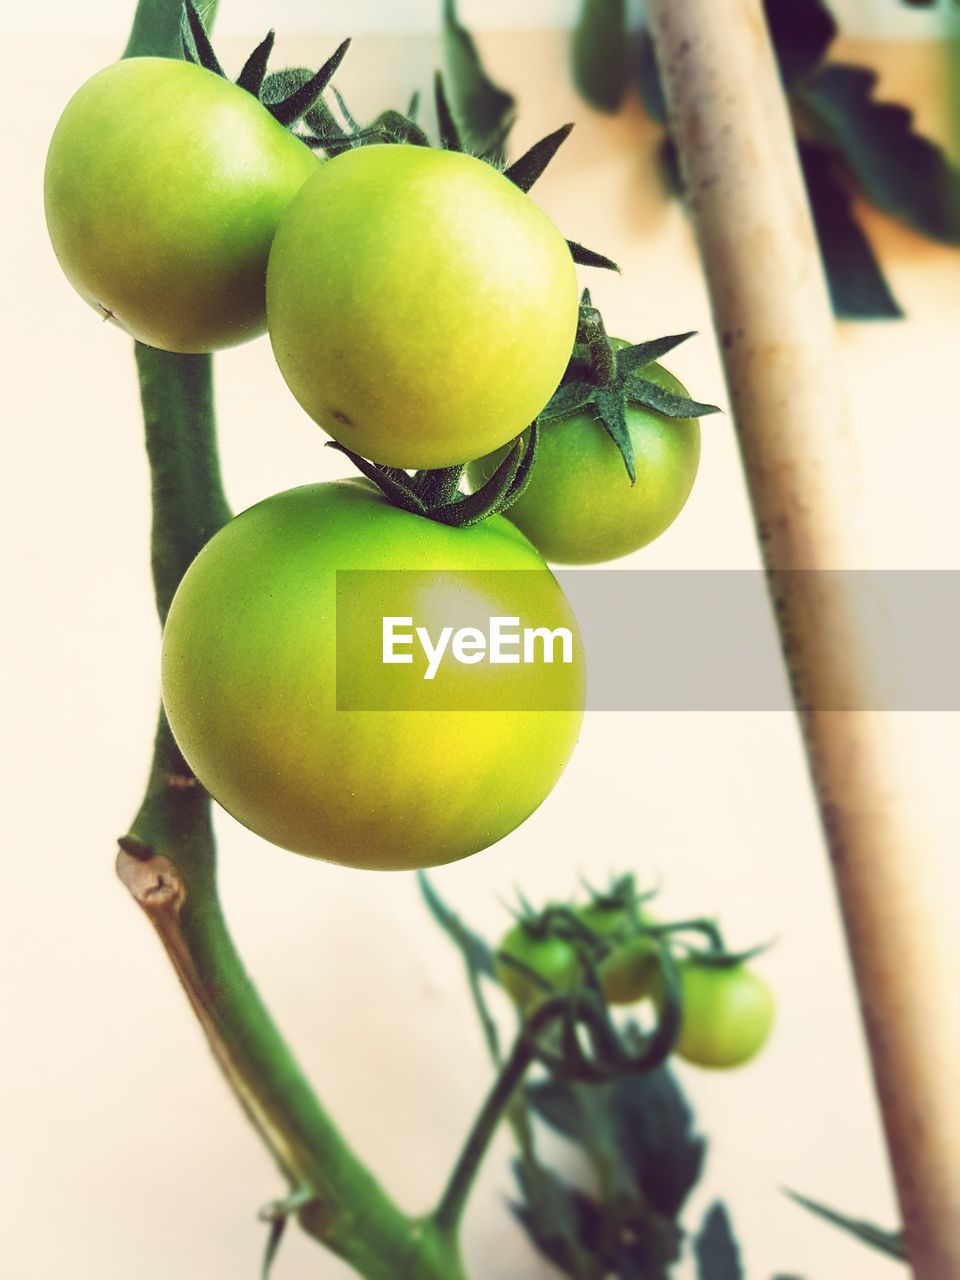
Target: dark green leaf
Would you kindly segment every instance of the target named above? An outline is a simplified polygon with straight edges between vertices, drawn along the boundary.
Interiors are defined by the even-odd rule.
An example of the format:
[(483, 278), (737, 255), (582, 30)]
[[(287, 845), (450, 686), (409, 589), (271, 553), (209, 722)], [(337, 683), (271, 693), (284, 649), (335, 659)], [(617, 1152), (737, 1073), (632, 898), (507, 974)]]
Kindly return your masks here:
[(849, 196), (833, 174), (834, 160), (824, 149), (805, 143), (800, 145), (800, 157), (834, 312), (840, 318), (898, 318), (902, 312), (888, 285), (867, 238), (854, 217)]
[(694, 1242), (699, 1280), (745, 1280), (737, 1245), (727, 1209), (721, 1202), (715, 1202), (708, 1211)]
[(261, 1280), (270, 1280), (270, 1275), (289, 1220), (286, 1214), (280, 1214), (271, 1221), (262, 1265)]
[(665, 135), (661, 140), (658, 146), (656, 156), (657, 164), (666, 194), (678, 198), (684, 194), (684, 184), (680, 167), (679, 156), (675, 144), (669, 135)]
[[(192, 0), (184, 0), (184, 17), (192, 46), (191, 52), (195, 51), (197, 60), (201, 66), (225, 78), (225, 73), (215, 53), (202, 20)], [(187, 34), (181, 31), (181, 39), (185, 40)]]
[(941, 148), (914, 131), (912, 112), (901, 105), (875, 101), (872, 95), (878, 78), (872, 69), (832, 62), (802, 84), (795, 99), (805, 120), (814, 127), (818, 141), (836, 147), (857, 179), (868, 199), (882, 210), (933, 239), (952, 244), (960, 244), (960, 171), (950, 164)]
[(884, 1230), (864, 1221), (852, 1218), (805, 1196), (787, 1189), (786, 1194), (802, 1207), (854, 1236), (858, 1239), (890, 1257), (909, 1262), (903, 1232)]
[(640, 39), (638, 54), (638, 85), (642, 102), (648, 114), (653, 121), (660, 124), (666, 124), (667, 110), (652, 40), (647, 32), (642, 32)]
[(289, 127), (304, 116), (315, 104), (329, 84), (333, 76), (340, 65), (350, 45), (350, 39), (345, 39), (316, 74), (285, 98), (279, 101), (265, 102), (270, 112), (279, 123)]
[(574, 127), (571, 122), (561, 127), (538, 142), (506, 169), (505, 176), (524, 192), (528, 192), (544, 171)]
[(634, 1179), (654, 1209), (668, 1218), (676, 1218), (701, 1173), (705, 1154), (705, 1142), (693, 1129), (693, 1117), (681, 1091), (667, 1067), (650, 1072), (623, 1076), (610, 1087), (610, 1104), (613, 1132), (623, 1158), (632, 1170)]
[(458, 916), (445, 904), (425, 873), (421, 870), (417, 875), (419, 886), (427, 906), (435, 920), (451, 939), (461, 952), (468, 964), (492, 979), (495, 975), (494, 955), (484, 939), (464, 925)]
[(638, 375), (632, 375), (625, 381), (625, 389), (630, 400), (655, 410), (671, 418), (682, 419), (697, 418), (720, 412), (718, 406), (699, 402), (666, 390), (658, 385)]
[(579, 19), (573, 34), (572, 57), (575, 83), (585, 99), (600, 110), (614, 113), (622, 103), (626, 85), (627, 59), (627, 44), (624, 0), (582, 0)]
[(566, 240), (574, 262), (580, 265), (615, 271), (619, 273), (620, 269), (619, 265), (611, 259), (574, 241)]
[(598, 417), (620, 451), (631, 485), (636, 482), (636, 469), (634, 452), (625, 417), (625, 408), (622, 390), (618, 387), (597, 389), (594, 398)]
[(822, 0), (765, 0), (766, 17), (783, 82), (789, 87), (812, 71), (823, 59), (829, 46), (837, 33), (836, 23)]
[(444, 86), (442, 74), (437, 71), (434, 83), (436, 113), (441, 144), (443, 148), (451, 151), (460, 152), (464, 150), (459, 130), (452, 114)]
[(273, 49), (275, 38), (275, 32), (271, 29), (266, 36), (248, 57), (236, 81), (237, 85), (250, 93), (255, 97), (259, 97), (267, 69), (268, 62)]
[(501, 160), (506, 137), (515, 117), (515, 101), (512, 95), (493, 83), (484, 69), (473, 36), (459, 23), (455, 0), (444, 0), (443, 17), (444, 58), (453, 106), (460, 124), (465, 145), (471, 150)]
[(639, 372), (646, 365), (659, 359), (695, 335), (695, 331), (690, 331), (682, 334), (665, 336), (660, 338), (622, 348), (616, 354), (617, 368), (620, 373), (630, 373)]
[(541, 1253), (565, 1273), (573, 1276), (598, 1275), (599, 1270), (588, 1271), (583, 1268), (595, 1256), (600, 1228), (600, 1209), (590, 1197), (565, 1183), (549, 1170), (539, 1165), (532, 1173), (519, 1161), (514, 1161), (514, 1172), (524, 1198), (521, 1202), (511, 1202), (511, 1209)]

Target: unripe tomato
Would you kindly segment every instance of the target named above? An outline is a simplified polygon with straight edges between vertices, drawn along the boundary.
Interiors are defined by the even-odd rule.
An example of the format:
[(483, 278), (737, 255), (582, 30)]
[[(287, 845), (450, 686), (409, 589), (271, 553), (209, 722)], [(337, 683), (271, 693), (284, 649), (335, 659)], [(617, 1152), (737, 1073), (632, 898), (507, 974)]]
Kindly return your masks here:
[[(498, 516), (466, 529), (451, 528), (391, 506), (373, 486), (360, 480), (310, 486), (272, 496), (235, 518), (212, 539), (189, 568), (173, 600), (162, 640), (163, 699), (175, 738), (201, 782), (233, 816), (269, 841), (294, 851), (356, 867), (404, 870), (452, 861), (492, 844), (517, 827), (549, 794), (574, 747), (582, 717), (585, 677), (578, 638), (569, 664), (469, 665), (454, 662), (443, 668), (441, 693), (455, 709), (399, 709), (389, 701), (401, 673), (415, 681), (403, 690), (424, 688), (418, 668), (381, 665), (381, 614), (408, 615), (435, 638), (462, 607), (530, 619), (530, 598), (536, 598), (536, 626), (577, 629), (566, 599), (539, 555), (517, 529)], [(354, 574), (344, 587), (343, 570), (379, 571)]]
[(598, 972), (605, 998), (609, 1003), (631, 1005), (649, 997), (656, 999), (662, 985), (658, 946), (650, 937), (636, 936), (617, 947), (599, 963)]
[[(673, 419), (638, 403), (627, 403), (624, 414), (635, 454), (636, 482), (632, 487), (619, 450), (600, 421), (587, 410), (544, 425), (540, 431), (537, 454), (528, 487), (508, 511), (508, 518), (526, 533), (548, 561), (559, 564), (596, 563), (615, 559), (647, 545), (673, 523), (688, 498), (698, 470), (700, 451), (700, 427), (697, 419)], [(686, 396), (685, 387), (662, 366), (654, 363), (643, 368), (641, 376), (669, 391)], [(476, 488), (493, 474), (503, 457), (502, 451), (472, 464), (469, 475)], [(627, 345), (621, 340), (613, 340), (616, 346)]]
[(730, 967), (716, 967), (700, 964), (693, 960), (685, 960), (678, 963), (682, 1009), (681, 1028), (675, 1051), (682, 1059), (706, 1068), (732, 1068), (747, 1062), (763, 1047), (771, 1031), (775, 1015), (774, 999), (768, 984), (758, 975), (741, 963)]
[(145, 344), (176, 352), (206, 352), (245, 341), (265, 331), (265, 277), (268, 252), (281, 214), (320, 163), (307, 146), (279, 124), (251, 94), (200, 66), (165, 58), (144, 57), (125, 60), (101, 70), (82, 86), (67, 105), (52, 136), (46, 163), (44, 195), (49, 236), (64, 272), (77, 291), (102, 315)]
[[(502, 939), (498, 952), (519, 961), (545, 980), (558, 993), (565, 993), (577, 985), (582, 975), (576, 950), (571, 943), (560, 937), (536, 934), (522, 922), (518, 922)], [(505, 962), (498, 953), (495, 964), (497, 979), (520, 1010), (528, 1010), (550, 996), (551, 992), (542, 987), (526, 974)]]
[(278, 365), (290, 388), (309, 415), (340, 442), (369, 459), (401, 468), (438, 468), (475, 458), (516, 437), (546, 404), (561, 379), (572, 350), (579, 311), (575, 270), (565, 239), (544, 213), (497, 169), (474, 157), (412, 145), (364, 145), (324, 163), (283, 217), (270, 256), (267, 285), (268, 327)]

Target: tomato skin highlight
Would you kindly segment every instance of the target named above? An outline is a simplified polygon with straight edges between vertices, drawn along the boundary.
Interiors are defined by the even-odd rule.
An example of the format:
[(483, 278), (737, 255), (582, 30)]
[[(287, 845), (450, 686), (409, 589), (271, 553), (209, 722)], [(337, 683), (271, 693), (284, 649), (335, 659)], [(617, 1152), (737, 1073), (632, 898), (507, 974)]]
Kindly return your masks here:
[(148, 57), (123, 60), (98, 72), (75, 93), (59, 119), (48, 150), (44, 184), (45, 211), (52, 246), (70, 283), (95, 310), (147, 345), (182, 353), (202, 353), (241, 343), (265, 332), (265, 276), (268, 253), (281, 213), (321, 163), (306, 145), (277, 123), (251, 94), (202, 67), (172, 59)]
[[(632, 487), (619, 451), (600, 421), (586, 411), (542, 426), (530, 483), (506, 514), (526, 534), (549, 562), (559, 564), (592, 564), (616, 559), (649, 544), (672, 524), (688, 498), (698, 471), (700, 452), (700, 427), (697, 419), (672, 419), (644, 406), (630, 402), (624, 412), (635, 454), (637, 481)], [(644, 367), (641, 376), (676, 394), (687, 395), (681, 383), (659, 364)], [(476, 488), (492, 475), (504, 455), (502, 451), (472, 464), (468, 475)]]
[[(492, 672), (505, 671), (534, 693), (546, 678), (544, 666), (452, 666), (450, 680), (478, 693), (480, 710), (341, 710), (337, 708), (337, 570), (497, 571), (494, 607), (506, 614), (521, 614), (533, 571), (551, 615), (542, 624), (576, 626), (563, 593), (532, 546), (512, 525), (497, 516), (469, 529), (453, 529), (393, 507), (365, 480), (303, 487), (273, 496), (235, 518), (209, 542), (183, 577), (163, 631), (162, 694), (173, 733), (192, 769), (218, 802), (242, 823), (278, 846), (354, 867), (408, 869), (453, 861), (493, 844), (520, 824), (547, 797), (573, 750), (581, 723), (585, 679), (581, 652), (570, 666), (549, 668), (551, 681), (564, 681), (567, 710), (504, 710)], [(444, 619), (444, 591), (425, 594), (417, 584), (405, 610), (436, 632)], [(387, 684), (394, 668), (382, 668), (375, 679)]]
[(704, 1068), (726, 1069), (743, 1065), (758, 1053), (769, 1037), (775, 1018), (775, 1005), (773, 995), (767, 983), (752, 970), (741, 964), (730, 967), (713, 967), (686, 960), (678, 963), (682, 1009), (682, 1023), (675, 1051), (684, 1060)]
[(515, 438), (546, 404), (563, 375), (572, 350), (578, 315), (576, 272), (565, 239), (543, 212), (495, 168), (470, 155), (391, 143), (359, 147), (328, 161), (303, 189), (282, 220), (270, 254), (267, 289), (269, 331), (278, 365), (292, 392), (310, 416), (341, 443), (373, 461), (405, 468), (434, 468), (462, 463)]

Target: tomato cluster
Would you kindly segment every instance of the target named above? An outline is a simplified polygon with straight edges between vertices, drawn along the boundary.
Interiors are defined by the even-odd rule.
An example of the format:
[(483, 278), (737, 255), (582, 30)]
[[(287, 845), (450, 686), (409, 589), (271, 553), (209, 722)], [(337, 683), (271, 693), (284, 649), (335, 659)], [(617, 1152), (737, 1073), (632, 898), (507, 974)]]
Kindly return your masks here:
[[(145, 344), (175, 353), (206, 353), (268, 332), (277, 364), (296, 399), (369, 477), (278, 493), (236, 518), (204, 548), (184, 577), (166, 620), (162, 665), (163, 701), (177, 742), (203, 785), (238, 820), (282, 847), (358, 867), (406, 868), (450, 861), (490, 845), (521, 823), (551, 791), (574, 746), (582, 717), (585, 679), (578, 641), (558, 701), (541, 706), (542, 669), (501, 674), (488, 664), (461, 666), (448, 710), (397, 709), (373, 696), (364, 710), (339, 708), (338, 680), (351, 681), (364, 637), (338, 635), (338, 574), (365, 571), (445, 575), (444, 588), (426, 592), (413, 574), (397, 608), (428, 627), (443, 624), (451, 577), (490, 572), (489, 613), (522, 616), (532, 573), (542, 581), (540, 628), (577, 627), (545, 561), (595, 561), (623, 554), (658, 536), (683, 506), (698, 466), (700, 407), (654, 359), (679, 339), (638, 346), (607, 340), (587, 296), (579, 301), (574, 261), (606, 261), (568, 242), (526, 193), (569, 129), (559, 130), (507, 170), (458, 149), (454, 122), (442, 102), (443, 147), (435, 149), (408, 118), (399, 135), (324, 133), (330, 112), (316, 105), (346, 46), (315, 77), (278, 73), (291, 92), (281, 100), (266, 74), (269, 36), (233, 84), (227, 80), (189, 3), (187, 13), (202, 63), (134, 57), (95, 74), (68, 103), (51, 140), (44, 179), (50, 241), (69, 281), (100, 315)], [(374, 611), (378, 587), (358, 589)]]
[(634, 893), (630, 878), (617, 884), (613, 894), (584, 906), (572, 904), (555, 905), (538, 914), (526, 913), (504, 934), (496, 954), (496, 978), (525, 1017), (552, 997), (593, 990), (608, 1005), (637, 1006), (647, 1001), (660, 1017), (667, 1003), (665, 976), (667, 959), (676, 978), (676, 997), (680, 1015), (673, 1050), (679, 1058), (701, 1067), (723, 1069), (742, 1065), (757, 1055), (769, 1037), (775, 1017), (774, 998), (767, 983), (747, 962), (748, 957), (726, 953), (714, 922), (692, 922), (694, 930), (702, 926), (712, 938), (709, 950), (695, 950), (686, 938), (691, 922), (676, 926), (654, 920)]

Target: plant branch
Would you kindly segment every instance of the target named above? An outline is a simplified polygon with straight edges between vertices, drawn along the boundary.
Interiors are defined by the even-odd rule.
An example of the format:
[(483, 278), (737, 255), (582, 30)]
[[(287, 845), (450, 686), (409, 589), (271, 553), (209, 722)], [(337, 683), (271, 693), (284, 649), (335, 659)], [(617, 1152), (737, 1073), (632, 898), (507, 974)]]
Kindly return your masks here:
[(521, 1031), (516, 1040), (472, 1126), (433, 1216), (433, 1221), (442, 1236), (456, 1233), (469, 1194), (480, 1165), (498, 1126), (509, 1106), (516, 1090), (532, 1060), (535, 1046), (529, 1025)]
[[(295, 1194), (302, 1227), (371, 1280), (465, 1280), (454, 1239), (441, 1239), (433, 1226), (403, 1215), (351, 1151), (305, 1079), (245, 971), (226, 926), (217, 893), (215, 848), (209, 798), (181, 755), (161, 709), (151, 769), (144, 798), (128, 834), (121, 838), (117, 867), (121, 879), (156, 929), (225, 1077)], [(135, 345), (151, 473), (153, 507), (152, 564), (158, 614), (164, 620), (181, 577), (200, 548), (231, 517), (221, 482), (217, 451), (211, 357), (177, 355)], [(167, 55), (176, 50), (180, 0), (140, 0), (125, 56)], [(215, 5), (208, 5), (204, 14), (209, 25)]]

